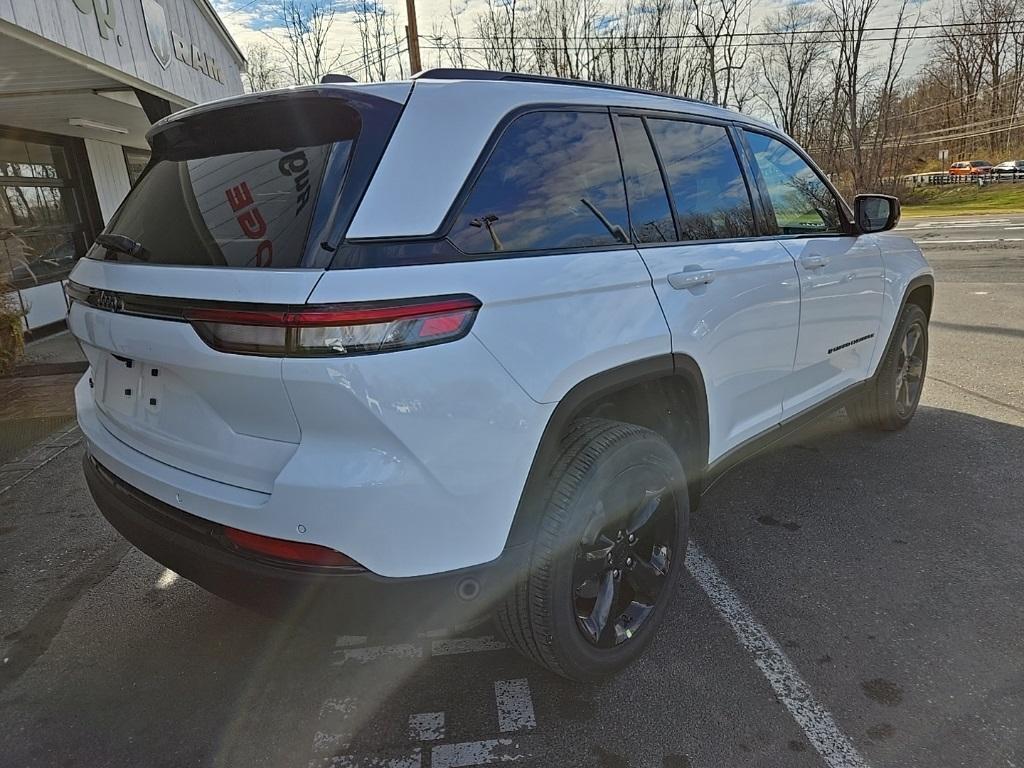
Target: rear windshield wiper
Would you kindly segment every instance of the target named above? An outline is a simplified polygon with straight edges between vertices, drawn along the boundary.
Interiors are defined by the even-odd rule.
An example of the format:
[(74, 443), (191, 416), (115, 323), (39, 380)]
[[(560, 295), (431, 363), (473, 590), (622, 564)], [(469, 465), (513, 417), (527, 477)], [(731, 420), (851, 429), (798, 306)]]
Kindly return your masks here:
[(114, 234), (100, 234), (96, 239), (96, 243), (111, 251), (124, 254), (141, 261), (148, 261), (149, 257), (141, 243), (126, 236)]

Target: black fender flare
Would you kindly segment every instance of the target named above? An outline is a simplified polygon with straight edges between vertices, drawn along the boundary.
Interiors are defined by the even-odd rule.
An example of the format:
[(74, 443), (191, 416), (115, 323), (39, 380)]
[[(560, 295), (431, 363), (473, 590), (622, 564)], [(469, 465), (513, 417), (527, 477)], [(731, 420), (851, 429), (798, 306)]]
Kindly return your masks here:
[(697, 362), (687, 355), (668, 353), (635, 361), (595, 374), (577, 383), (559, 400), (546, 425), (532, 462), (516, 511), (506, 543), (505, 549), (531, 542), (545, 505), (544, 493), (550, 469), (559, 453), (561, 439), (572, 421), (587, 412), (588, 408), (614, 394), (640, 384), (661, 379), (679, 380), (679, 398), (690, 399), (697, 434), (695, 443), (688, 444), (687, 450), (694, 459), (687, 467), (691, 510), (699, 501), (708, 460), (709, 430), (706, 390), (703, 374)]
[(879, 369), (888, 349), (893, 342), (893, 338), (899, 325), (899, 321), (907, 305), (910, 295), (916, 290), (922, 287), (928, 287), (931, 292), (931, 304), (925, 309), (930, 320), (931, 308), (934, 302), (934, 276), (930, 274), (922, 274), (910, 280), (904, 290), (900, 304), (888, 333), (886, 343), (877, 363), (876, 363), (870, 379), (874, 380), (878, 375)]

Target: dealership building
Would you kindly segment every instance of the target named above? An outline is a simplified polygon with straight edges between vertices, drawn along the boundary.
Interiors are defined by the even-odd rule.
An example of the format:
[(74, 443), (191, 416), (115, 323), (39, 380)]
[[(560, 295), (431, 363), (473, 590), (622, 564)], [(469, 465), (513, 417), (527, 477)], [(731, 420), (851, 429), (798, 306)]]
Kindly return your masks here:
[(33, 338), (62, 327), (67, 308), (61, 283), (117, 208), (149, 159), (145, 133), (157, 119), (190, 105), (241, 93), (245, 59), (208, 0), (0, 0), (0, 269), (24, 309), (26, 329)]

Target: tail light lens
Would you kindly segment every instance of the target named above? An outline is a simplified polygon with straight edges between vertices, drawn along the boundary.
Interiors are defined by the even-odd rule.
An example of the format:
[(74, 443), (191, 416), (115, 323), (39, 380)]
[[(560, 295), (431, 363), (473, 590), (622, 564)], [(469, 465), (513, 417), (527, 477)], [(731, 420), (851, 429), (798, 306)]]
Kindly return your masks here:
[(364, 570), (358, 563), (342, 553), (327, 547), (264, 536), (225, 526), (224, 534), (228, 541), (238, 549), (273, 559), (303, 565)]
[(481, 303), (476, 297), (462, 295), (401, 301), (343, 305), (317, 305), (285, 310), (243, 310), (208, 308), (187, 310), (185, 316), (208, 345), (218, 350), (239, 354), (274, 356), (336, 356), (387, 352), (449, 342), (463, 337), (469, 332)]

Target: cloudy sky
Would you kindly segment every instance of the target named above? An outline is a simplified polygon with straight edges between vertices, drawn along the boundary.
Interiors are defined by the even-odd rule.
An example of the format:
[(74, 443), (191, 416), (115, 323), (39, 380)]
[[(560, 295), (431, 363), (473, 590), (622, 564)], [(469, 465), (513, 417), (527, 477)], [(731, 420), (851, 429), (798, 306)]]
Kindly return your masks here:
[[(251, 43), (269, 43), (281, 33), (276, 18), (281, 5), (280, 0), (212, 0), (227, 26), (243, 49)], [(454, 11), (460, 20), (463, 35), (474, 35), (474, 20), (486, 6), (486, 0), (416, 0), (420, 34), (428, 34), (444, 23), (451, 31), (450, 12)], [(355, 67), (360, 53), (359, 39), (354, 23), (353, 0), (339, 0), (335, 3), (336, 19), (332, 31), (334, 47), (342, 53), (340, 63), (348, 65), (348, 71), (358, 77)], [(792, 0), (753, 0), (751, 27), (756, 27), (762, 19), (788, 4)], [(871, 22), (872, 28), (892, 25), (900, 0), (882, 0)], [(908, 62), (910, 71), (927, 60), (929, 40), (914, 42)], [(927, 23), (948, 0), (912, 0), (922, 12), (922, 23)], [(396, 14), (398, 29), (404, 30), (406, 13), (404, 0), (382, 0), (383, 6)], [(424, 49), (422, 53), (424, 66), (436, 65), (434, 52)], [(603, 4), (612, 15), (619, 0), (603, 0)], [(875, 56), (888, 53), (883, 44), (875, 44)], [(801, 0), (810, 5), (820, 5), (819, 0)], [(935, 34), (923, 29), (922, 35)]]

